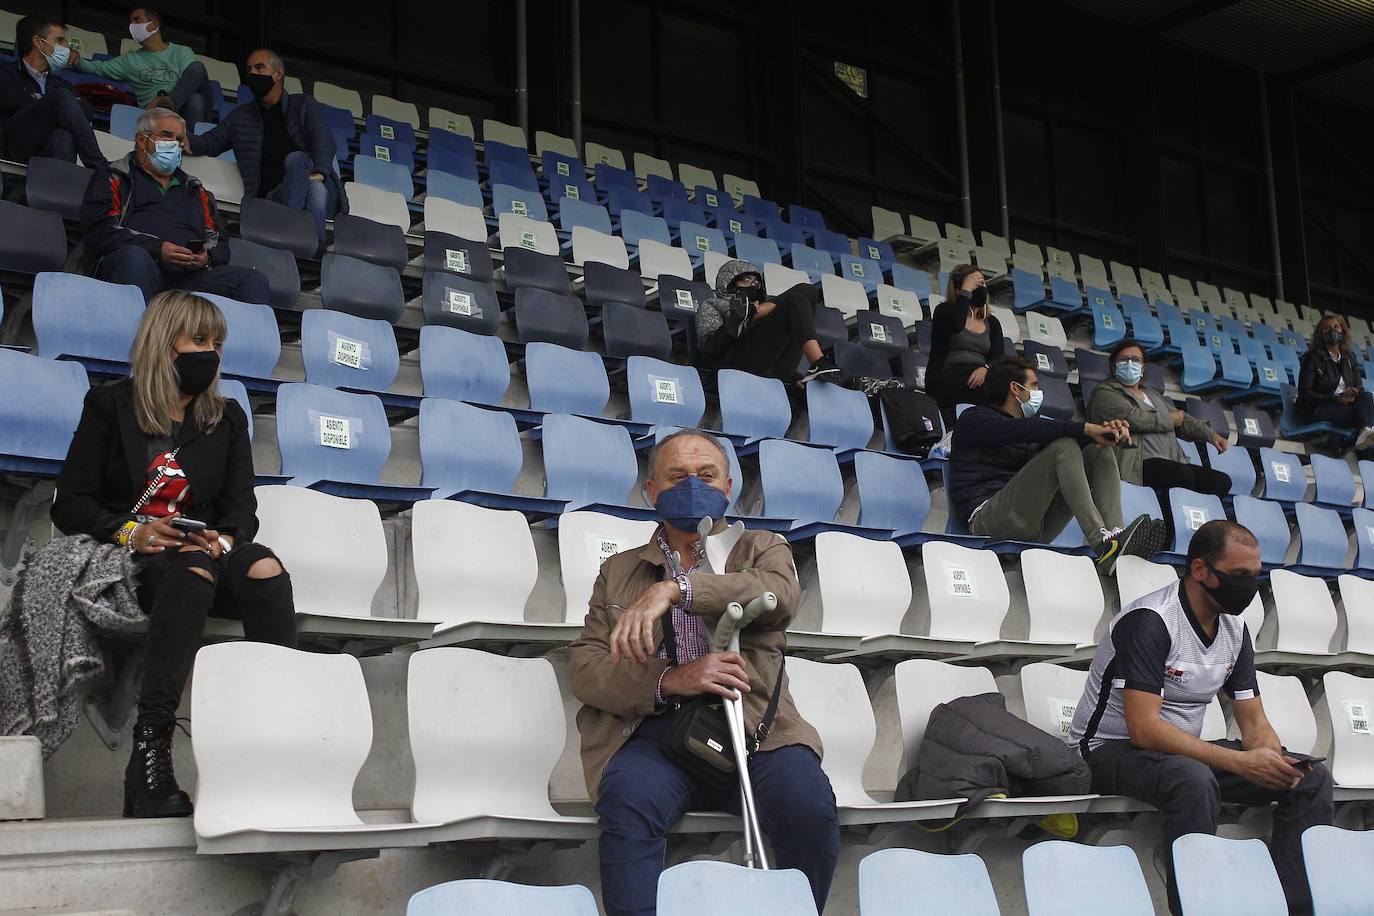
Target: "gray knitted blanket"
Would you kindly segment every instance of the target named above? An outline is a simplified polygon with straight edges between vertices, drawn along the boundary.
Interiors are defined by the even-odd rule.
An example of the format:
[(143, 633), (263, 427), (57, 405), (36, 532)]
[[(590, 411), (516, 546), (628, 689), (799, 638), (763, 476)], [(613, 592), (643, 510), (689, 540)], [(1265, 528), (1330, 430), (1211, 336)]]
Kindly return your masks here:
[(54, 538), (42, 547), (25, 553), (15, 586), (0, 615), (0, 736), (33, 735), (39, 738), (45, 759), (53, 754), (78, 725), (83, 690), (104, 673), (104, 663), (97, 637), (99, 631), (127, 629), (146, 619), (136, 598), (134, 557), (124, 548), (83, 535)]

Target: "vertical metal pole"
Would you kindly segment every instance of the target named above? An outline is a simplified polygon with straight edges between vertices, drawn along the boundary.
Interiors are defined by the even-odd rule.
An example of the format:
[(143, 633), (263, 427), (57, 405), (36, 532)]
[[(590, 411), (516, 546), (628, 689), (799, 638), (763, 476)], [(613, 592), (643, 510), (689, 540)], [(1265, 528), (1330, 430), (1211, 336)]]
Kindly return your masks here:
[(527, 42), (527, 0), (517, 0), (516, 7), (516, 97), (517, 123), (529, 138)]
[(1273, 293), (1276, 298), (1285, 298), (1277, 198), (1266, 79), (1263, 71), (1257, 71), (1257, 78), (1266, 198), (1269, 220), (1271, 266), (1273, 275)]
[(582, 132), (582, 96), (580, 30), (580, 0), (570, 0), (569, 6), (570, 16), (570, 55), (571, 77), (571, 101), (570, 105), (571, 133), (574, 144), (580, 155), (583, 149)]
[(956, 116), (956, 129), (958, 149), (960, 188), (961, 225), (972, 229), (972, 221), (965, 90), (965, 83), (960, 10), (960, 0), (951, 0), (955, 74)]
[(1000, 84), (1000, 68), (997, 19), (996, 14), (997, 0), (988, 0), (988, 29), (992, 90), (992, 103), (999, 224), (999, 231), (1003, 238), (1010, 241), (1008, 194), (1006, 174), (1006, 158)]

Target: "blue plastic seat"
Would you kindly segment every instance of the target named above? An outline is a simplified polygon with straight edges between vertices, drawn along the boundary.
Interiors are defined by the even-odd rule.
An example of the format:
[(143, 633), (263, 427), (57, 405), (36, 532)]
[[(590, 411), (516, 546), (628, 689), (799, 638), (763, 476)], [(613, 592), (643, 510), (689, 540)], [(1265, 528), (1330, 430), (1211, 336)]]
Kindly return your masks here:
[(687, 220), (680, 224), (679, 230), (682, 246), (687, 252), (694, 268), (698, 273), (702, 270), (705, 256), (708, 251), (715, 252), (728, 257), (729, 251), (724, 234), (718, 229), (713, 229)]
[(420, 329), (419, 342), (420, 366), (424, 395), (493, 406), (500, 405), (510, 382), (509, 365), (502, 342), (498, 338), (449, 327), (428, 325)]
[(496, 163), (522, 165), (528, 168), (530, 163), (528, 149), (490, 139), (485, 139), (484, 144), (484, 162), (489, 168)]
[(697, 427), (705, 411), (705, 397), (699, 374), (694, 367), (677, 365), (658, 359), (642, 356), (632, 356), (627, 360), (626, 371), (631, 420), (637, 423), (666, 426)]
[(484, 914), (527, 913), (542, 916), (597, 916), (598, 911), (594, 897), (588, 889), (579, 885), (556, 887), (523, 885), (488, 879), (462, 879), (439, 884), (420, 891), (410, 897), (405, 916), (450, 916), (457, 913)]
[(1315, 913), (1337, 916), (1354, 916), (1368, 908), (1368, 896), (1362, 881), (1352, 879), (1351, 867), (1354, 863), (1369, 862), (1374, 856), (1374, 832), (1362, 830), (1349, 830), (1331, 826), (1313, 826), (1304, 831), (1302, 837), (1302, 850)]
[[(409, 259), (404, 233), (400, 227), (349, 214), (337, 214), (334, 218), (334, 237), (332, 250), (334, 254), (355, 258), (400, 272), (407, 266)], [(311, 233), (312, 239), (316, 238), (312, 224)]]
[(726, 203), (713, 207), (708, 206), (708, 211), (711, 215), (711, 223), (731, 238), (741, 233), (758, 236), (760, 228), (757, 221), (751, 216), (738, 212), (730, 204)]
[(1041, 275), (1018, 268), (1013, 268), (1011, 272), (1013, 284), (1013, 309), (1018, 314), (1033, 310), (1038, 310), (1046, 300), (1044, 280)]
[(857, 313), (855, 324), (855, 333), (858, 343), (862, 346), (879, 351), (889, 358), (897, 358), (909, 351), (909, 341), (901, 317), (883, 315), (875, 310), (865, 310)]
[(779, 220), (762, 220), (763, 235), (774, 240), (782, 249), (789, 249), (794, 245), (807, 245), (808, 239), (807, 234), (801, 229)]
[(560, 199), (558, 227), (567, 232), (578, 226), (588, 227), (608, 235), (612, 234), (612, 225), (610, 217), (605, 208), (591, 200), (575, 199), (565, 197)]
[(434, 488), (433, 498), (455, 499), (492, 508), (523, 511), (533, 522), (563, 511), (564, 501), (514, 494), (513, 490), (523, 465), (523, 450), (515, 419), (507, 412), (439, 398), (424, 398), (419, 407), (419, 446), (423, 486)]
[(1250, 452), (1245, 446), (1231, 445), (1224, 453), (1218, 453), (1214, 445), (1209, 442), (1206, 447), (1210, 465), (1213, 470), (1227, 474), (1231, 478), (1230, 496), (1251, 495), (1256, 482), (1256, 472)]
[(791, 266), (806, 273), (813, 284), (819, 285), (824, 275), (834, 275), (834, 261), (828, 254), (795, 242), (790, 249)]
[(379, 478), (391, 451), (390, 431), (381, 400), (375, 395), (346, 392), (307, 383), (290, 383), (281, 385), (277, 394), (277, 438), (281, 459), (281, 474), (290, 478), (293, 485), (305, 486), (338, 496), (406, 504), (429, 497), (431, 488), (382, 485)]
[(643, 239), (649, 239), (667, 245), (671, 245), (671, 235), (667, 224), (662, 218), (632, 210), (622, 210), (620, 214), (620, 224), (621, 236), (626, 246), (636, 255), (638, 246)]
[(1040, 415), (1052, 419), (1072, 419), (1076, 409), (1076, 405), (1067, 381), (1050, 375), (1039, 378), (1040, 388), (1045, 394), (1040, 411)]
[(548, 212), (543, 198), (538, 191), (505, 184), (493, 184), (491, 188), (493, 214), (513, 213), (543, 222), (548, 221)]
[(109, 115), (109, 130), (112, 135), (127, 140), (135, 140), (136, 123), (137, 119), (144, 111), (141, 107), (116, 103), (111, 105)]
[[(86, 189), (94, 170), (72, 162), (43, 156), (32, 156), (28, 162), (28, 169), (25, 181), (25, 199), (30, 208), (57, 212), (65, 221), (76, 222), (80, 220), (80, 212)], [(224, 155), (233, 156), (231, 150)]]
[(503, 248), (504, 270), (507, 288), (512, 291), (527, 287), (541, 289), (563, 296), (571, 295), (571, 283), (565, 264), (559, 256), (541, 253), (517, 246)]
[(1250, 449), (1274, 445), (1275, 433), (1272, 420), (1268, 413), (1253, 407), (1242, 405), (1237, 405), (1232, 409), (1236, 422), (1237, 443)]
[(451, 273), (464, 276), (475, 281), (487, 283), (493, 279), (493, 265), (489, 249), (485, 243), (461, 238), (451, 234), (429, 229), (424, 235), (424, 270)]
[(33, 289), (32, 319), (37, 345), (37, 355), (50, 359), (64, 358), (77, 360), (93, 372), (122, 375), (127, 374), (130, 351), (145, 308), (142, 292), (136, 286), (114, 284), (74, 274), (42, 273), (35, 278)]
[(1121, 484), (1121, 498), (1122, 518), (1127, 524), (1141, 515), (1146, 515), (1154, 519), (1162, 519), (1163, 515), (1155, 491), (1149, 488), (1124, 481)]
[(537, 196), (541, 193), (537, 177), (527, 161), (523, 163), (513, 163), (500, 160), (490, 163), (488, 185), (494, 189), (498, 185), (506, 185), (528, 191)]
[(555, 186), (562, 184), (565, 180), (570, 179), (581, 181), (585, 180), (586, 172), (585, 164), (580, 158), (571, 156), (551, 150), (545, 150), (541, 155), (541, 175), (546, 185)]
[(1233, 500), (1234, 520), (1249, 529), (1259, 542), (1262, 562), (1266, 568), (1282, 566), (1291, 540), (1290, 529), (1282, 507), (1279, 503), (1246, 495), (1236, 495)]
[(1179, 899), (1184, 913), (1218, 912), (1218, 901), (1225, 901), (1225, 911), (1251, 916), (1285, 916), (1288, 911), (1282, 886), (1278, 879), (1268, 847), (1259, 839), (1229, 839), (1193, 832), (1174, 841), (1173, 854)]
[(1053, 840), (1034, 844), (1025, 850), (1022, 857), (1028, 916), (1048, 916), (1074, 910), (1074, 906), (1066, 907), (1066, 894), (1070, 892), (1076, 901), (1110, 901), (1112, 916), (1152, 916), (1155, 912), (1149, 888), (1134, 850), (1128, 846), (1097, 846), (1081, 843)]
[(307, 383), (334, 388), (375, 393), (388, 393), (399, 369), (399, 354), (393, 330), (387, 322), (359, 317), (326, 309), (311, 309), (302, 314), (301, 337), (301, 355)]
[(765, 223), (771, 221), (782, 222), (782, 213), (778, 204), (773, 201), (746, 194), (742, 198), (742, 212), (761, 223)]
[(671, 325), (681, 326), (691, 320), (704, 301), (714, 295), (711, 285), (705, 282), (687, 279), (669, 274), (662, 274), (657, 278), (658, 286), (658, 306)]
[(444, 325), (486, 335), (495, 335), (500, 321), (501, 311), (494, 287), (488, 282), (481, 282), (462, 275), (439, 271), (425, 271), (422, 282), (422, 305), (426, 325)]
[(841, 340), (833, 344), (834, 359), (840, 371), (841, 378), (846, 381), (859, 377), (865, 377), (881, 379), (891, 378), (893, 374), (891, 363), (885, 354), (871, 348)]
[(603, 305), (601, 318), (606, 357), (616, 359), (632, 358), (638, 356), (667, 359), (672, 349), (672, 340), (665, 316), (660, 311), (651, 311), (620, 302), (608, 302)]
[[(1067, 379), (1069, 368), (1063, 352), (1059, 347), (1028, 339), (1022, 343), (1024, 357), (1032, 362), (1038, 377), (1052, 376), (1056, 378)], [(1080, 363), (1080, 384), (1082, 381), (1083, 367)]]
[(926, 533), (922, 530), (931, 510), (931, 495), (920, 462), (915, 459), (871, 451), (861, 451), (854, 454), (854, 474), (860, 502), (859, 524), (866, 527), (893, 530), (896, 543), (905, 548), (936, 538), (951, 539), (949, 535)]
[(1350, 468), (1345, 460), (1317, 453), (1313, 453), (1309, 458), (1314, 477), (1315, 488), (1313, 502), (1338, 511), (1345, 518), (1349, 518), (1351, 508), (1356, 502), (1356, 483)]
[(294, 256), (288, 251), (271, 247), (240, 238), (230, 238), (230, 264), (250, 267), (263, 273), (269, 284), (269, 303), (275, 310), (295, 310), (301, 290), (299, 271)]
[(0, 472), (24, 476), (55, 477), (65, 461), (89, 386), (87, 373), (79, 363), (48, 359), (0, 347), (0, 390), (8, 393), (0, 402)]
[(1357, 507), (1353, 510), (1352, 519), (1353, 532), (1357, 546), (1356, 560), (1353, 568), (1348, 571), (1366, 578), (1374, 577), (1374, 511), (1363, 507)]
[(876, 294), (877, 286), (884, 281), (880, 266), (871, 260), (845, 253), (834, 256), (839, 275), (847, 279), (852, 280), (861, 284), (870, 298)]
[[(1159, 319), (1149, 312), (1147, 307), (1139, 311), (1125, 311), (1124, 313), (1130, 332), (1130, 336), (1140, 342), (1148, 352), (1153, 353), (1164, 344), (1166, 339), (1163, 327)], [(1122, 297), (1124, 302), (1129, 297)]]
[[(904, 916), (912, 911), (912, 901), (920, 899), (923, 911), (963, 916), (999, 916), (1000, 911), (987, 868), (982, 859), (974, 854), (944, 855), (906, 848), (889, 848), (870, 853), (859, 862), (858, 879), (859, 910), (865, 916)], [(1052, 844), (1040, 843), (1035, 848)]]
[(848, 329), (842, 311), (818, 304), (815, 311), (815, 320), (817, 340), (823, 350), (848, 342)]
[(221, 353), (221, 374), (249, 382), (255, 391), (274, 391), (278, 382), (270, 378), (280, 358), (281, 337), (274, 313), (270, 306), (243, 302), (212, 294), (200, 294), (216, 304), (225, 318), (227, 330)]
[(1325, 435), (1348, 440), (1353, 438), (1354, 431), (1325, 421), (1305, 422), (1300, 418), (1295, 407), (1296, 389), (1293, 385), (1281, 384), (1280, 389), (1282, 404), (1282, 411), (1279, 424), (1279, 432), (1284, 438), (1299, 439)]
[(627, 518), (648, 520), (655, 517), (652, 508), (628, 506), (627, 501), (638, 478), (638, 464), (628, 431), (620, 426), (562, 414), (550, 414), (544, 419), (542, 436), (545, 472), (545, 498), (566, 500), (566, 512), (585, 509)]
[(1290, 381), (1287, 371), (1283, 365), (1269, 358), (1256, 359), (1255, 369), (1256, 383), (1256, 391), (1266, 395), (1268, 400), (1275, 400), (1281, 404), (1281, 387)]
[(694, 916), (717, 909), (724, 900), (737, 912), (757, 916), (814, 916), (817, 912), (810, 885), (803, 872), (795, 869), (762, 870), (716, 861), (690, 861), (668, 868), (658, 877), (657, 912), (660, 916)]
[(530, 409), (541, 414), (565, 414), (596, 418), (601, 417), (610, 396), (609, 381), (601, 357), (593, 352), (572, 349), (547, 342), (537, 342), (527, 345), (525, 352), (525, 373)]
[(705, 209), (698, 203), (675, 197), (669, 197), (662, 201), (662, 216), (668, 224), (676, 240), (679, 225), (685, 221), (704, 226), (708, 224), (708, 217)]
[(1180, 347), (1183, 363), (1183, 372), (1179, 386), (1186, 392), (1209, 392), (1217, 389), (1217, 368), (1215, 360), (1211, 352), (1200, 344), (1185, 341)]
[(325, 308), (369, 318), (375, 318), (394, 323), (400, 319), (405, 307), (405, 301), (399, 276), (396, 270), (343, 255), (328, 253), (323, 256), (320, 293)]
[(358, 139), (358, 153), (354, 156), (355, 168), (358, 159), (368, 157), (374, 158), (403, 167), (409, 175), (414, 173), (414, 155), (412, 149), (404, 144), (393, 140), (388, 140), (376, 134), (364, 132)]
[(843, 486), (837, 461), (832, 449), (779, 439), (768, 439), (760, 443), (758, 452), (763, 504), (763, 517), (745, 523), (779, 531), (790, 541), (811, 538), (822, 531), (837, 530), (877, 539), (889, 539), (892, 533), (888, 530), (838, 524), (833, 521), (843, 499)]
[(602, 306), (610, 302), (623, 303), (641, 309), (645, 308), (645, 291), (642, 280), (637, 271), (626, 270), (603, 262), (589, 261), (584, 264), (584, 296), (588, 306)]
[(265, 198), (247, 197), (240, 203), (239, 231), (242, 238), (271, 247), (289, 251), (295, 257), (313, 259), (319, 248), (319, 240), (313, 217), (308, 211), (293, 209)]
[(837, 258), (843, 255), (852, 255), (852, 250), (848, 238), (842, 233), (836, 232), (822, 228), (815, 228), (812, 232), (812, 246), (825, 252), (833, 258)]
[(857, 240), (857, 249), (860, 256), (878, 262), (883, 273), (889, 271), (895, 262), (895, 254), (890, 243), (860, 236)]
[(383, 139), (407, 145), (413, 150), (416, 145), (416, 138), (413, 125), (408, 122), (396, 120), (376, 114), (368, 114), (365, 119), (364, 129), (366, 133), (375, 135)]
[(604, 199), (613, 187), (625, 188), (637, 191), (638, 186), (637, 179), (633, 172), (613, 166), (607, 163), (599, 163), (594, 166), (594, 181), (599, 195)]
[(584, 180), (568, 179), (562, 179), (559, 183), (545, 186), (544, 193), (545, 198), (550, 206), (561, 212), (564, 200), (572, 202), (583, 202), (594, 205), (600, 206), (594, 187), (591, 183)]
[(345, 109), (318, 102), (317, 104), (323, 120), (333, 130), (344, 131), (349, 138), (357, 136), (357, 128), (352, 113)]
[(1333, 578), (1347, 571), (1348, 533), (1338, 512), (1333, 509), (1306, 503), (1297, 503), (1294, 508), (1300, 543), (1300, 548), (1296, 564), (1286, 567), (1295, 572), (1326, 578)]
[(523, 287), (515, 290), (515, 304), (512, 310), (520, 343), (525, 344), (536, 341), (544, 341), (582, 350), (588, 339), (587, 319), (581, 303), (576, 298), (533, 287)]
[(790, 204), (787, 209), (786, 217), (788, 222), (805, 230), (813, 231), (826, 229), (824, 217), (820, 211), (808, 208), (795, 204)]
[(646, 178), (646, 192), (652, 201), (659, 204), (668, 199), (688, 200), (687, 190), (681, 181), (659, 174), (648, 174)]
[[(733, 235), (734, 254), (736, 258), (747, 261), (762, 271), (767, 264), (783, 264), (777, 243), (771, 239), (767, 239), (741, 232)], [(707, 281), (713, 283), (714, 277), (707, 277)]]
[(734, 369), (721, 369), (717, 374), (721, 428), (720, 433), (735, 440), (737, 451), (741, 454), (748, 454), (757, 450), (759, 441), (770, 438), (784, 438), (791, 424), (791, 409), (787, 394), (780, 379), (764, 378)]
[(0, 271), (22, 274), (36, 274), (46, 271), (61, 271), (67, 256), (67, 239), (62, 217), (56, 212), (28, 207), (10, 201), (0, 200)]
[(809, 425), (808, 442), (834, 449), (838, 461), (844, 463), (852, 460), (856, 451), (868, 448), (874, 429), (872, 414), (864, 392), (814, 380), (805, 387)]
[(1273, 448), (1260, 448), (1259, 456), (1262, 487), (1260, 495), (1264, 498), (1290, 504), (1304, 501), (1307, 488), (1307, 478), (1300, 456), (1283, 452)]
[(1169, 489), (1169, 495), (1174, 533), (1173, 548), (1171, 560), (1181, 563), (1187, 552), (1189, 543), (1195, 531), (1208, 521), (1228, 519), (1218, 496), (1198, 493), (1179, 486)]
[(476, 178), (452, 174), (447, 171), (432, 168), (428, 173), (428, 181), (426, 189), (427, 196), (449, 200), (465, 205), (482, 209), (487, 205), (480, 186)]
[(435, 134), (430, 134), (427, 163), (430, 180), (436, 170), (450, 173), (456, 176), (479, 180), (476, 154), (472, 139), (459, 135), (448, 135), (458, 138), (454, 140), (436, 143)]
[(1102, 299), (1101, 291), (1092, 289), (1088, 291), (1093, 321), (1093, 346), (1099, 349), (1107, 349), (1126, 336), (1126, 323), (1122, 314), (1112, 304), (1099, 304), (1097, 300)]
[(934, 291), (931, 286), (929, 274), (925, 270), (917, 269), (901, 263), (896, 263), (891, 267), (892, 285), (896, 288), (916, 293), (923, 306), (928, 304), (928, 298)]
[(617, 185), (612, 185), (606, 193), (605, 202), (610, 213), (615, 221), (621, 221), (627, 213), (636, 213), (646, 217), (654, 217), (653, 204), (646, 194), (634, 188)]

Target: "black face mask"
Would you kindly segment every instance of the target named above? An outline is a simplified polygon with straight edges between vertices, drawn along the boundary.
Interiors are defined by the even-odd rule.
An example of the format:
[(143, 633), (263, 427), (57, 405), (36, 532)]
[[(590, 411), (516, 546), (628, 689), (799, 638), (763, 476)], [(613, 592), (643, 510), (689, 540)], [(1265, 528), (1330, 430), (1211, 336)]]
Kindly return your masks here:
[(179, 388), (183, 393), (194, 397), (207, 389), (214, 380), (219, 370), (220, 358), (217, 352), (211, 350), (179, 353), (173, 361), (179, 380)]
[(1249, 606), (1259, 589), (1259, 581), (1257, 576), (1228, 574), (1209, 567), (1218, 580), (1218, 584), (1215, 588), (1202, 583), (1203, 590), (1219, 605), (1221, 612), (1230, 615), (1239, 615)]
[(249, 88), (256, 99), (261, 99), (271, 92), (276, 84), (274, 79), (270, 74), (256, 73), (248, 73), (245, 77), (245, 83)]
[(1336, 329), (1328, 329), (1324, 335), (1328, 346), (1333, 347), (1339, 346), (1343, 338), (1342, 332)]
[(985, 286), (977, 286), (971, 293), (971, 308), (979, 310), (983, 309), (987, 302), (988, 294), (987, 290)]
[(764, 289), (760, 286), (739, 286), (735, 288), (736, 294), (743, 296), (745, 299), (756, 304), (764, 300)]

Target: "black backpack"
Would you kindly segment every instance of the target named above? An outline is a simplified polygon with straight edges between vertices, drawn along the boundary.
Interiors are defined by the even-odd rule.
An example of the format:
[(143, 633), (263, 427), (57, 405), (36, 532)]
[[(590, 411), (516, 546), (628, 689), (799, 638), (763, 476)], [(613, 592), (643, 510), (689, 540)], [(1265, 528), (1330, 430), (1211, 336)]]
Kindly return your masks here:
[(901, 452), (920, 458), (927, 457), (931, 448), (939, 441), (942, 435), (942, 426), (938, 404), (929, 394), (890, 384), (880, 389), (877, 394), (894, 446)]

